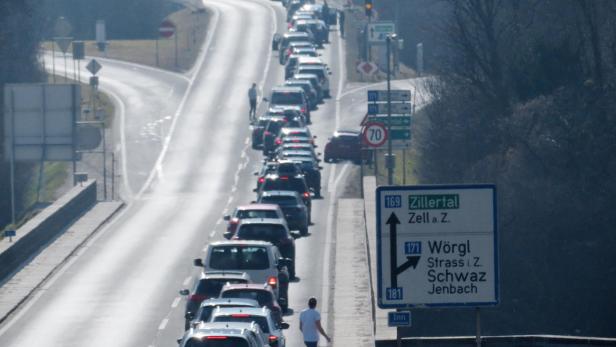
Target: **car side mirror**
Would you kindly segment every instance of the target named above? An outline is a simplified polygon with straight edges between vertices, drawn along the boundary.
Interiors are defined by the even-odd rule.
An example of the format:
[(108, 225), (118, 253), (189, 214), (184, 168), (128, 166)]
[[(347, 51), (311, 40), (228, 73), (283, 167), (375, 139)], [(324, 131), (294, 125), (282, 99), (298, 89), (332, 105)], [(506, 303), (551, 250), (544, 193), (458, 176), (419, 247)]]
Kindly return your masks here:
[(261, 99), (265, 102), (269, 102), (269, 99), (265, 97)]
[(223, 220), (228, 221), (230, 220), (230, 215), (224, 215), (223, 218)]
[(321, 166), (318, 167), (319, 170), (323, 170), (323, 167)]
[(179, 292), (180, 295), (185, 296), (189, 295), (189, 293), (190, 293), (188, 289), (181, 289)]
[(190, 311), (187, 311), (185, 315), (185, 319), (190, 320), (194, 319), (194, 313)]
[(332, 72), (330, 71), (329, 70), (328, 75), (332, 75)]
[(257, 192), (257, 189), (255, 188), (251, 191), (256, 192)]
[(181, 344), (181, 343), (183, 339), (184, 338), (179, 338), (175, 341), (179, 344), (177, 345)]
[(204, 267), (203, 260), (200, 258), (195, 258), (193, 261), (194, 266), (200, 267)]
[(256, 171), (254, 172), (253, 173), (254, 176), (258, 176), (259, 172)]
[(318, 148), (318, 145), (314, 144), (313, 146), (314, 148)]
[(232, 233), (227, 231), (228, 232), (224, 232), (223, 237), (228, 240), (231, 239), (232, 235)]
[(284, 322), (280, 323), (280, 328), (283, 329), (288, 329), (290, 327), (288, 323)]
[(321, 152), (317, 152), (317, 156), (321, 156), (323, 154)]
[(316, 135), (312, 135), (314, 136), (312, 137), (316, 139), (318, 137)]

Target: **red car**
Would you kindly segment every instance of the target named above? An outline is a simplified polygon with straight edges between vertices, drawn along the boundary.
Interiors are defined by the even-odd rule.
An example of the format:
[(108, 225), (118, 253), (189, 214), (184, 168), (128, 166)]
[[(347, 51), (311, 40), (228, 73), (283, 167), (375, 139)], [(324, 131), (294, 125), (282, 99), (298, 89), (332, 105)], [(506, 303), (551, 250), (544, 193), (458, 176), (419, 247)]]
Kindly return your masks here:
[(260, 306), (265, 306), (272, 311), (272, 316), (277, 323), (282, 323), (283, 308), (280, 306), (286, 307), (287, 303), (286, 302), (279, 304), (272, 287), (268, 283), (262, 284), (252, 283), (250, 284), (229, 284), (224, 286), (221, 291), (220, 298), (233, 298), (252, 299), (257, 301)]
[(272, 218), (285, 219), (284, 214), (278, 205), (274, 204), (251, 204), (247, 205), (238, 206), (231, 215), (225, 215), (224, 220), (228, 221), (227, 230), (224, 234), (225, 239), (230, 239), (234, 235), (241, 220), (249, 218)]
[[(357, 164), (359, 164), (362, 158), (361, 134), (359, 131), (345, 130), (337, 130), (329, 140), (324, 149), (324, 160), (329, 163), (344, 160), (350, 160)], [(369, 162), (369, 155), (364, 154), (363, 158), (365, 162)], [(365, 151), (366, 154), (369, 151)]]

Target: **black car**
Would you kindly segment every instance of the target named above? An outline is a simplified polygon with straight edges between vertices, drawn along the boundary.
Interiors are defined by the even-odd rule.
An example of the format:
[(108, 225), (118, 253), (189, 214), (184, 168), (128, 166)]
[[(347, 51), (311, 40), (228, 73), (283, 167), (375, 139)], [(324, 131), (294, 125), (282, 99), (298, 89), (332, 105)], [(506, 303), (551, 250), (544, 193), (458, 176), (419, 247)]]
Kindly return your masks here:
[(308, 216), (308, 209), (297, 192), (291, 191), (267, 191), (269, 192), (264, 192), (259, 196), (258, 203), (277, 204), (283, 212), (288, 224), (290, 230), (299, 230), (301, 235), (307, 235), (309, 223)]
[(288, 190), (297, 192), (308, 209), (308, 219), (310, 223), (311, 209), (311, 197), (310, 190), (303, 175), (275, 175), (268, 175), (265, 177), (260, 189), (254, 191), (258, 191), (258, 197), (262, 192), (278, 190)]
[(269, 115), (264, 115), (259, 117), (258, 121), (252, 126), (251, 136), (252, 142), (252, 148), (257, 149), (261, 148), (263, 144), (263, 133), (269, 122), (273, 121), (277, 121), (280, 119)]
[(256, 190), (259, 190), (267, 175), (274, 174), (278, 172), (278, 162), (274, 161), (264, 161), (263, 165), (262, 166), (259, 171), (255, 172), (254, 171), (254, 175), (258, 177), (257, 178)]
[(308, 187), (313, 191), (316, 198), (321, 197), (321, 174), (320, 170), (323, 168), (318, 165), (318, 161), (313, 158), (307, 157), (292, 157), (290, 156), (284, 159), (299, 163), (301, 169)]
[(279, 135), (281, 130), (285, 125), (283, 118), (278, 121), (270, 121), (266, 126), (263, 133), (262, 146), (263, 155), (267, 156), (271, 156), (275, 151), (277, 146), (276, 141)]
[(195, 314), (203, 301), (209, 299), (218, 297), (224, 284), (229, 283), (250, 283), (250, 277), (244, 272), (239, 272), (227, 271), (223, 272), (217, 271), (211, 271), (209, 272), (201, 273), (200, 279), (196, 280), (192, 292), (185, 288), (179, 292), (188, 296), (185, 311), (186, 322), (185, 323), (185, 327), (187, 330), (190, 321), (189, 317)]

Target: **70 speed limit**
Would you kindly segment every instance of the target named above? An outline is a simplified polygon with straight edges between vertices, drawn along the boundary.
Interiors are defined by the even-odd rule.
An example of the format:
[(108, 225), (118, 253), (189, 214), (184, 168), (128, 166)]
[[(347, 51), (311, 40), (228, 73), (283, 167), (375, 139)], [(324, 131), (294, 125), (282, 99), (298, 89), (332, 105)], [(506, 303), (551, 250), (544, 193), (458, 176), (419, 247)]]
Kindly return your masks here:
[(379, 147), (383, 145), (387, 140), (388, 133), (384, 124), (380, 123), (368, 123), (364, 126), (362, 135), (365, 144), (372, 147)]

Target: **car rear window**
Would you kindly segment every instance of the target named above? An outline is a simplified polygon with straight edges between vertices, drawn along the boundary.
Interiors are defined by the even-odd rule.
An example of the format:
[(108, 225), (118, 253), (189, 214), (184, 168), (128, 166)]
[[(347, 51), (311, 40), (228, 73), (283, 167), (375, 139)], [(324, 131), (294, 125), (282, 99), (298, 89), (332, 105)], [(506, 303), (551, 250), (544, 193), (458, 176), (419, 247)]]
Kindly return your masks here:
[(244, 338), (238, 337), (230, 337), (216, 335), (216, 339), (207, 339), (207, 337), (196, 337), (192, 338), (186, 342), (185, 346), (188, 347), (249, 347), (248, 342)]
[(274, 210), (241, 210), (237, 212), (237, 217), (241, 219), (252, 218), (277, 218), (279, 217), (276, 211)]
[(277, 105), (298, 105), (303, 103), (302, 94), (297, 92), (276, 92), (272, 94), (271, 103)]
[(324, 78), (325, 77), (324, 70), (322, 69), (316, 69), (308, 67), (301, 67), (298, 69), (298, 73), (305, 74), (312, 74), (316, 75), (320, 78)]
[(296, 205), (297, 201), (295, 197), (291, 196), (266, 196), (261, 199), (261, 202), (265, 203), (269, 203), (276, 204), (283, 206)]
[(199, 320), (205, 322), (209, 322), (211, 317), (212, 313), (216, 307), (254, 307), (250, 305), (234, 304), (218, 304), (216, 305), (212, 305), (202, 306), (198, 314)]
[(274, 190), (290, 190), (295, 191), (301, 194), (307, 191), (303, 179), (287, 178), (289, 179), (278, 179), (266, 180), (264, 183), (263, 189), (267, 191)]
[(262, 316), (256, 316), (252, 315), (246, 316), (228, 316), (215, 316), (212, 322), (244, 322), (249, 323), (254, 321), (260, 326), (261, 330), (265, 333), (269, 333), (269, 328), (267, 318)]
[(278, 241), (286, 236), (286, 231), (283, 225), (271, 224), (259, 224), (251, 224), (241, 225), (237, 232), (237, 236), (242, 239), (253, 240), (258, 240), (272, 242)]
[(227, 278), (227, 279), (222, 278), (218, 279), (204, 279), (200, 280), (196, 290), (196, 294), (204, 295), (208, 297), (218, 297), (223, 286), (227, 283), (233, 283), (231, 284), (240, 283), (246, 283), (246, 280), (238, 279)]
[(256, 289), (232, 289), (222, 292), (222, 298), (238, 298), (251, 299), (256, 300), (259, 304), (259, 306), (270, 306), (273, 300), (273, 298), (270, 292), (266, 290)]
[(210, 268), (220, 270), (263, 270), (269, 268), (269, 261), (266, 248), (264, 247), (252, 246), (220, 246), (216, 247), (213, 247), (211, 251), (209, 263)]

